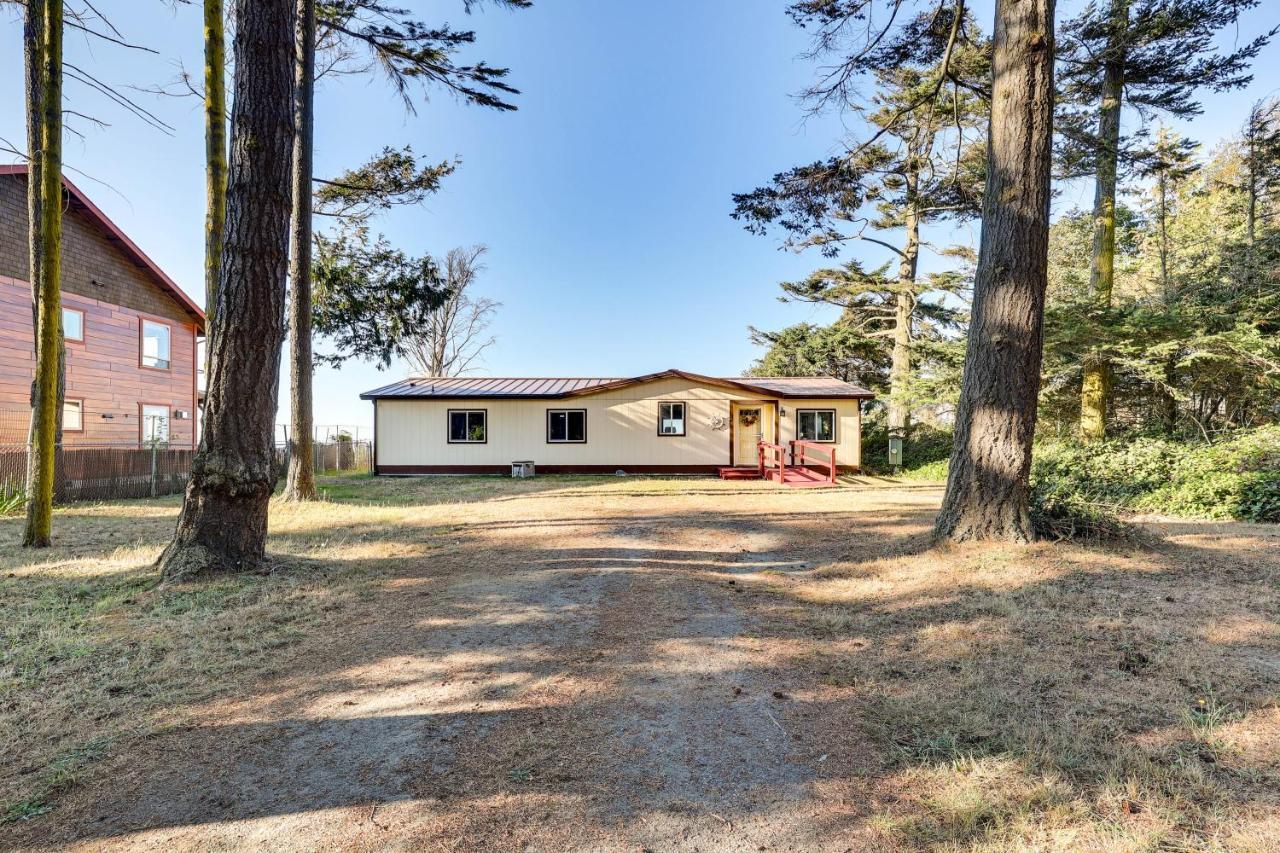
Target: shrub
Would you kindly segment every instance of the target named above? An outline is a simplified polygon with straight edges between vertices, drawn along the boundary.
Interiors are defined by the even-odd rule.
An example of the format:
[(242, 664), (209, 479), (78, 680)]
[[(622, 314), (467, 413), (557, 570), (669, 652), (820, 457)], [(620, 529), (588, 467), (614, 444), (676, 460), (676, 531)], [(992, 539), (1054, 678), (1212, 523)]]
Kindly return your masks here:
[(25, 487), (19, 483), (4, 482), (0, 487), (0, 516), (11, 515), (21, 512), (25, 506)]
[(1041, 539), (1095, 542), (1128, 540), (1138, 538), (1135, 529), (1120, 520), (1112, 509), (1093, 503), (1088, 503), (1069, 495), (1047, 490), (1042, 485), (1032, 489), (1029, 511), (1036, 536)]
[(1086, 445), (1058, 442), (1039, 443), (1034, 451), (1032, 485), (1055, 500), (1081, 506), (1139, 509), (1172, 514), (1266, 522), (1280, 521), (1280, 427), (1272, 426), (1237, 432), (1219, 443), (1210, 445), (1154, 438)]
[[(952, 431), (924, 424), (912, 424), (904, 441), (902, 475), (914, 479), (945, 479), (947, 463), (952, 449)], [(864, 469), (871, 473), (886, 474), (892, 470), (888, 460), (888, 431), (883, 418), (867, 422), (864, 429), (862, 462)]]
[(1280, 522), (1280, 427), (1267, 427), (1238, 433), (1227, 440), (1211, 446), (1199, 446), (1176, 461), (1167, 480), (1137, 502), (1143, 508), (1175, 514), (1206, 516), (1212, 518), (1232, 518), (1260, 522)]

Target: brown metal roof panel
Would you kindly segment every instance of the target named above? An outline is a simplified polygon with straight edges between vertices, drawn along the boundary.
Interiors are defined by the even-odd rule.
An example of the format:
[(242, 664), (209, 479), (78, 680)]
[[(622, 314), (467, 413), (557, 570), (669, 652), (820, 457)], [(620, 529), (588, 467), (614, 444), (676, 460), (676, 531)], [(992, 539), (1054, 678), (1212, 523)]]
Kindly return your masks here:
[(783, 395), (795, 397), (848, 397), (869, 398), (874, 396), (872, 392), (859, 386), (830, 377), (745, 377), (740, 379), (730, 380)]

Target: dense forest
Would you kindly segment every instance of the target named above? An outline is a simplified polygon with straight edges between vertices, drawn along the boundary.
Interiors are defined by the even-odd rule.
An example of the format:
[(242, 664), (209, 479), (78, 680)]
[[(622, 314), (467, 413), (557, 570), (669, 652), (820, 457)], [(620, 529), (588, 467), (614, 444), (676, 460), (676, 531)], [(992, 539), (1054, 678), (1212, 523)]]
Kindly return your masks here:
[[(1040, 494), (1064, 495), (1092, 511), (1131, 506), (1262, 520), (1280, 519), (1280, 177), (1280, 99), (1259, 100), (1226, 138), (1200, 142), (1182, 137), (1156, 117), (1196, 115), (1199, 92), (1242, 86), (1264, 38), (1226, 54), (1213, 50), (1211, 37), (1251, 4), (1123, 3), (1089, 6), (1078, 18), (1060, 23), (1054, 169), (1055, 214), (1049, 230), (1042, 362), (1038, 395), (1034, 476)], [(828, 162), (780, 173), (765, 187), (735, 196), (735, 216), (756, 234), (780, 234), (787, 249), (819, 249), (826, 262), (803, 281), (781, 283), (779, 299), (829, 305), (839, 310), (833, 322), (749, 330), (764, 354), (745, 372), (761, 376), (824, 374), (863, 384), (879, 395), (866, 413), (866, 463), (871, 470), (933, 479), (946, 477), (970, 318), (975, 247), (942, 245), (928, 275), (890, 273), (891, 264), (868, 270), (854, 246), (878, 243), (902, 257), (900, 245), (919, 246), (922, 221), (936, 243), (958, 233), (949, 223), (978, 213), (972, 183), (981, 179), (981, 158), (966, 141), (967, 130), (984, 128), (987, 64), (962, 59), (986, 45), (975, 23), (966, 20), (959, 49), (948, 51), (948, 19), (927, 13), (908, 26), (898, 45), (883, 49), (874, 96), (841, 98), (836, 107), (863, 117), (871, 135)], [(1079, 57), (1105, 58), (1107, 48), (1122, 53), (1132, 115), (1125, 113), (1124, 136), (1101, 107), (1107, 62), (1086, 69)], [(961, 83), (918, 91), (943, 78), (941, 63), (960, 56)], [(1087, 211), (1061, 203), (1096, 182), (1095, 206)], [(888, 437), (904, 438), (903, 466), (889, 466)], [(1181, 68), (1164, 67), (1163, 50), (1189, 51)], [(903, 74), (918, 88), (903, 94)], [(931, 187), (915, 179), (923, 172), (937, 184)]]

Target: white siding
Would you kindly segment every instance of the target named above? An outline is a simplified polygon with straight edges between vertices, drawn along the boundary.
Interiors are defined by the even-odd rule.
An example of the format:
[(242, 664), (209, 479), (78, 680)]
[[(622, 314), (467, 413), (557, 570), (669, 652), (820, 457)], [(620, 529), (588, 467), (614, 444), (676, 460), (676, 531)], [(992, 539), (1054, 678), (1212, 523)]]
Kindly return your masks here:
[[(760, 399), (750, 394), (669, 378), (586, 396), (561, 400), (481, 398), (444, 400), (388, 399), (377, 401), (377, 453), (379, 466), (504, 466), (515, 460), (532, 460), (543, 466), (572, 465), (624, 467), (653, 466), (713, 466), (730, 464), (729, 401)], [(834, 408), (838, 411), (839, 465), (857, 465), (860, 424), (858, 400), (800, 401), (790, 399), (779, 402), (789, 415), (781, 421), (783, 439), (794, 438), (794, 408)], [(558, 408), (587, 409), (587, 443), (555, 444), (546, 442), (546, 411)], [(451, 409), (487, 409), (488, 439), (485, 444), (452, 444), (447, 441), (447, 411)], [(658, 402), (679, 401), (686, 403), (686, 434), (682, 437), (657, 435)], [(713, 428), (718, 418), (723, 428)]]

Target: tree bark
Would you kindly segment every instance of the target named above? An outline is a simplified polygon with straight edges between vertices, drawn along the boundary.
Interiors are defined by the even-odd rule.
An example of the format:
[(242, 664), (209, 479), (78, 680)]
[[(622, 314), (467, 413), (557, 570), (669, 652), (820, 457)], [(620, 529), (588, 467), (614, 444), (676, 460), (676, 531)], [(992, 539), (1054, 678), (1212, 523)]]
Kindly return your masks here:
[(1047, 275), (1053, 97), (1054, 0), (997, 0), (994, 33), (992, 109), (988, 145), (988, 168), (971, 323), (947, 487), (934, 532), (940, 539), (1030, 541), (1034, 535), (1028, 511), (1030, 461), (1036, 418), (1042, 351), (1043, 312)]
[(61, 0), (32, 0), (28, 5), (28, 19), (24, 31), (38, 39), (27, 47), (39, 58), (27, 73), (29, 85), (36, 87), (28, 95), (28, 103), (40, 107), (32, 120), (38, 123), (38, 153), (33, 149), (38, 175), (28, 175), (28, 209), (37, 215), (30, 223), (31, 274), (35, 309), (36, 366), (32, 394), (32, 414), (28, 463), (26, 517), (22, 544), (32, 547), (46, 547), (51, 543), (52, 511), (62, 379), (62, 335), (60, 293), (61, 220), (62, 53), (63, 9)]
[(226, 147), (225, 36), (223, 0), (204, 0), (204, 56), (206, 171), (205, 276), (206, 302), (206, 349), (205, 368), (207, 380), (217, 290), (221, 274), (224, 223), (226, 207), (227, 153)]
[[(888, 407), (888, 428), (890, 436), (904, 437), (909, 424), (908, 385), (911, 377), (911, 331), (915, 300), (914, 293), (919, 251), (919, 216), (912, 201), (905, 219), (906, 238), (898, 272), (898, 292), (896, 298), (890, 373), (890, 397)], [(908, 195), (915, 195), (913, 188)]]
[[(1128, 0), (1111, 0), (1110, 33), (1100, 103), (1094, 211), (1094, 228), (1091, 260), (1090, 285), (1092, 296), (1100, 307), (1110, 307), (1113, 295), (1116, 233), (1116, 192), (1125, 66), (1124, 38), (1128, 20)], [(1107, 432), (1107, 410), (1111, 393), (1111, 372), (1104, 353), (1095, 350), (1086, 354), (1083, 369), (1080, 428), (1082, 438), (1087, 441), (1103, 440)]]
[(295, 113), (296, 131), (293, 148), (293, 213), (289, 279), (291, 284), (290, 315), (291, 415), (292, 431), (285, 499), (297, 502), (316, 499), (313, 454), (312, 256), (312, 198), (314, 111), (315, 0), (298, 0), (298, 19), (296, 41), (297, 57), (295, 75), (296, 102)]
[(295, 0), (236, 0), (234, 50), (235, 78), (223, 254), (210, 342), (208, 386), (204, 427), (174, 539), (157, 561), (166, 583), (205, 574), (253, 570), (264, 561), (268, 506), (276, 476), (273, 442), (284, 320), (290, 200), (290, 156), (294, 133), (294, 50)]

